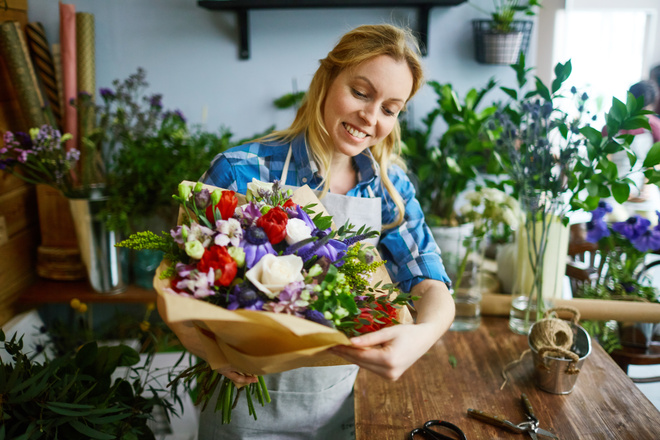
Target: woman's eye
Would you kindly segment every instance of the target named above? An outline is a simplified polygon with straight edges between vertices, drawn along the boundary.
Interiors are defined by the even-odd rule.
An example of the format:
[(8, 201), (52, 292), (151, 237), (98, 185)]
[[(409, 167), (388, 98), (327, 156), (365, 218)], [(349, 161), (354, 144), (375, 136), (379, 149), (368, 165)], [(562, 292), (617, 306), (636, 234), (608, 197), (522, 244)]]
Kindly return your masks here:
[(352, 89), (353, 94), (357, 97), (360, 98), (366, 98), (367, 96), (367, 95), (355, 89)]
[(383, 107), (383, 111), (386, 115), (390, 116), (394, 116), (396, 115), (396, 111), (394, 111), (386, 107)]

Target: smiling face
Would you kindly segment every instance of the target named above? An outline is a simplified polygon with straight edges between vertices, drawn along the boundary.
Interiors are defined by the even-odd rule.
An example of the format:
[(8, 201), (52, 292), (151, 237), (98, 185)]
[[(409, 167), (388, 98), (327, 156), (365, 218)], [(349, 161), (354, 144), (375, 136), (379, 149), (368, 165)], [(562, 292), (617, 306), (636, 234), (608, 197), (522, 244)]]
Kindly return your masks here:
[(376, 145), (390, 134), (397, 120), (398, 114), (404, 107), (411, 93), (413, 82), (412, 72), (405, 61), (397, 61), (386, 55), (381, 55), (364, 62), (352, 69), (345, 69), (335, 78), (328, 90), (323, 107), (323, 120), (333, 143), (334, 151), (350, 157), (356, 156), (367, 148)]

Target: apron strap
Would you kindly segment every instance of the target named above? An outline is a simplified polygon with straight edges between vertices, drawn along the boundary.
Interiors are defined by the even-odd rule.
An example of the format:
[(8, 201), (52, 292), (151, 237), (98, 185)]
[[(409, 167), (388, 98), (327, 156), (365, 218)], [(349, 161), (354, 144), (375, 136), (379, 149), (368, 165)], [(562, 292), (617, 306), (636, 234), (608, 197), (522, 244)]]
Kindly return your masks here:
[(280, 179), (282, 184), (286, 184), (286, 180), (288, 175), (288, 172), (290, 161), (292, 154), (292, 147), (290, 143), (287, 155), (283, 166), (281, 178)]

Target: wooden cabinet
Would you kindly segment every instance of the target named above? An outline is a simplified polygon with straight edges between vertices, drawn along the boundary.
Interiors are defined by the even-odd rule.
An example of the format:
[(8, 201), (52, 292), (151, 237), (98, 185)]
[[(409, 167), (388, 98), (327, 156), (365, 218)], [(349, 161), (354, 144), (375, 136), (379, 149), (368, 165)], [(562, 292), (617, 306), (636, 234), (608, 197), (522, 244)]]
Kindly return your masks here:
[[(37, 210), (36, 188), (5, 172), (0, 171), (0, 324), (5, 324), (14, 314), (16, 301), (20, 292), (36, 280), (36, 256), (40, 238), (39, 222)], [(3, 133), (7, 130), (16, 130), (25, 131), (27, 127), (21, 112), (17, 97), (2, 57), (0, 57), (0, 132)], [(10, 20), (19, 21), (23, 26), (27, 24), (27, 0), (6, 0), (6, 7), (0, 7), (0, 22)]]

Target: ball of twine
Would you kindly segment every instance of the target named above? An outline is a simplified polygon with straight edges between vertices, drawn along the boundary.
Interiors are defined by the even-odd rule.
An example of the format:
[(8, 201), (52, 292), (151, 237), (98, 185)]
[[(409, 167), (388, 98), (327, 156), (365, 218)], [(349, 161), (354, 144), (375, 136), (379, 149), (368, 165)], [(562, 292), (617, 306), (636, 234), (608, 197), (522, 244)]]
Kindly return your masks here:
[(538, 350), (542, 348), (546, 348), (568, 350), (572, 347), (573, 341), (573, 332), (570, 322), (556, 318), (546, 318), (537, 322), (533, 327), (530, 333), (530, 340), (533, 346)]
[[(529, 336), (532, 346), (538, 351), (538, 355), (545, 359), (546, 356), (555, 356), (570, 359), (571, 361), (566, 371), (567, 374), (577, 374), (579, 371), (577, 364), (579, 357), (577, 354), (571, 351), (575, 334), (573, 325), (577, 325), (580, 316), (579, 311), (571, 307), (563, 307), (549, 310), (545, 318), (537, 322), (532, 328)], [(552, 312), (563, 311), (561, 310), (573, 313), (572, 323), (555, 317), (548, 317)]]

